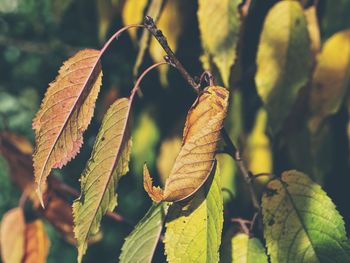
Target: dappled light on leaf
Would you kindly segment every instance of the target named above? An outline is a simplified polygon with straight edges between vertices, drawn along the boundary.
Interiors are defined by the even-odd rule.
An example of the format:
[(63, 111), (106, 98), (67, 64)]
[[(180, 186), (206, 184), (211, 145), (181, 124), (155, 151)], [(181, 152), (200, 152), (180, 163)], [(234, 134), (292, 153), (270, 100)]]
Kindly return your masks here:
[(281, 178), (273, 180), (268, 184), (262, 199), (264, 229), (264, 233), (267, 244), (268, 252), (273, 262), (349, 262), (350, 258), (349, 252), (343, 247), (344, 243), (347, 239), (343, 220), (332, 201), (321, 188), (319, 185), (313, 182), (305, 175), (296, 171), (287, 171), (282, 174)]

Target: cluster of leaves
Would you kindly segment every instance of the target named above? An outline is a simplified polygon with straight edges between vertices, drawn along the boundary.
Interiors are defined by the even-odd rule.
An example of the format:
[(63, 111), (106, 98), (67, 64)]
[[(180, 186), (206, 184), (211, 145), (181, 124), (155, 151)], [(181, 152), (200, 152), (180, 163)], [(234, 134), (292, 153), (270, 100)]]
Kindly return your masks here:
[[(258, 1), (198, 0), (197, 19), (203, 51), (201, 58), (202, 67), (211, 72), (224, 87), (212, 85), (201, 89), (187, 114), (182, 138), (177, 136), (162, 141), (157, 166), (164, 189), (154, 186), (147, 165), (143, 171), (143, 186), (154, 203), (124, 242), (119, 258), (119, 262), (151, 262), (156, 251), (163, 251), (158, 245), (161, 239), (164, 243), (164, 252), (167, 262), (324, 262), (350, 262), (350, 246), (343, 219), (321, 186), (331, 171), (332, 116), (337, 114), (349, 100), (350, 72), (350, 29), (337, 32), (321, 41), (318, 2), (284, 0), (270, 5), (265, 16), (257, 45), (256, 68), (247, 68), (244, 47), (246, 42), (244, 33), (259, 6)], [(0, 152), (8, 163), (12, 179), (23, 193), (18, 207), (6, 212), (1, 223), (1, 255), (4, 262), (45, 262), (50, 245), (41, 218), (45, 218), (70, 242), (77, 245), (79, 263), (89, 244), (99, 240), (102, 217), (117, 207), (116, 190), (120, 180), (129, 170), (130, 154), (141, 159), (151, 150), (141, 144), (154, 148), (159, 138), (147, 142), (142, 131), (156, 129), (147, 113), (140, 119), (138, 132), (133, 133), (131, 118), (139, 83), (137, 82), (128, 97), (112, 96), (111, 105), (103, 117), (90, 157), (80, 177), (80, 196), (71, 206), (66, 194), (79, 195), (52, 175), (53, 168), (61, 168), (77, 156), (83, 144), (83, 135), (92, 119), (96, 102), (102, 83), (102, 67), (101, 58), (111, 43), (122, 32), (118, 32), (100, 49), (83, 49), (63, 63), (55, 80), (50, 83), (40, 108), (33, 120), (37, 148), (33, 155), (34, 175), (32, 171), (32, 146), (24, 139), (5, 132), (0, 136)], [(129, 0), (124, 3), (122, 17), (125, 24), (140, 23), (144, 14), (152, 15), (172, 46), (176, 50), (185, 19), (181, 18), (181, 1), (161, 0), (143, 1)], [(165, 53), (148, 31), (144, 30), (140, 37), (133, 31), (129, 31), (132, 41), (140, 44), (133, 74), (138, 73), (148, 50), (151, 58), (156, 62), (160, 61)], [(248, 118), (244, 87), (256, 86), (255, 96), (260, 98), (252, 120)], [(168, 67), (161, 66), (159, 70), (160, 82), (163, 86), (169, 86)], [(289, 170), (273, 176), (286, 167), (276, 162), (281, 152), (289, 162), (287, 166), (303, 171)], [(105, 13), (106, 18), (100, 19), (99, 39), (103, 39), (108, 29), (108, 17)], [(233, 148), (227, 135), (245, 149), (242, 157)], [(237, 174), (243, 175), (246, 181), (237, 190)], [(224, 122), (227, 134), (224, 143), (220, 143)], [(26, 213), (25, 200), (31, 200), (31, 213)], [(142, 166), (135, 165), (134, 173), (142, 173)], [(109, 9), (100, 4), (99, 11)], [(15, 224), (17, 233), (11, 232)], [(252, 220), (241, 219), (248, 215)], [(147, 159), (135, 160), (142, 163)]]

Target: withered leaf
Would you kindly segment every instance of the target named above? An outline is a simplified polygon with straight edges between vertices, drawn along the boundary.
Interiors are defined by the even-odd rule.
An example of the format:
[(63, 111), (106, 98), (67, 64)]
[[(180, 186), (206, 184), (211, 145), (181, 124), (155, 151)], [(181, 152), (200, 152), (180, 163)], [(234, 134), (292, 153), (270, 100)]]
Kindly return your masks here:
[(83, 141), (83, 132), (87, 129), (93, 114), (95, 102), (101, 86), (102, 74), (101, 65), (99, 60), (100, 56), (100, 50), (86, 49), (81, 51), (66, 61), (60, 69), (57, 77), (49, 86), (41, 105), (40, 109), (33, 120), (33, 127), (36, 137), (36, 149), (33, 156), (35, 176), (38, 196), (43, 206), (42, 193), (45, 189), (46, 183), (46, 179), (52, 168), (59, 168), (68, 163), (78, 153)]
[(187, 116), (183, 137), (182, 147), (177, 157), (169, 177), (166, 181), (164, 190), (152, 186), (151, 178), (146, 167), (144, 170), (144, 188), (155, 202), (166, 201), (180, 201), (185, 199), (197, 191), (206, 180), (209, 175), (214, 163), (214, 156), (216, 151), (217, 143), (220, 137), (220, 131), (227, 112), (229, 92), (225, 88), (217, 86), (208, 86), (193, 104)]

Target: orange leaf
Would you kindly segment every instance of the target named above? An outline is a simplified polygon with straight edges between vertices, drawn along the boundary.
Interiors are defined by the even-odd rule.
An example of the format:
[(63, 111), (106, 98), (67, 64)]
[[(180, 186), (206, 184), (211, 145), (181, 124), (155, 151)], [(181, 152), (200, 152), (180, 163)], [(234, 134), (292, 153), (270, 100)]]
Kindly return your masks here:
[(152, 200), (157, 203), (161, 202), (163, 200), (164, 194), (163, 190), (159, 187), (157, 187), (153, 186), (153, 181), (151, 177), (148, 169), (146, 164), (145, 163), (143, 172), (144, 176), (144, 188)]
[(49, 239), (45, 230), (44, 223), (40, 220), (36, 220), (26, 225), (25, 236), (25, 252), (22, 263), (45, 263), (48, 255), (50, 243)]
[(83, 132), (87, 129), (93, 114), (94, 107), (100, 88), (102, 77), (101, 65), (99, 60), (100, 56), (100, 50), (87, 49), (81, 51), (66, 61), (60, 69), (57, 77), (49, 86), (41, 105), (40, 109), (33, 120), (33, 127), (36, 137), (36, 149), (33, 157), (38, 196), (43, 206), (42, 193), (45, 189), (46, 184), (46, 180), (52, 168), (60, 168), (74, 158), (79, 151), (83, 141)]
[(21, 263), (24, 253), (25, 240), (24, 236), (25, 232), (25, 221), (23, 212), (21, 208), (13, 208), (6, 213), (3, 217), (1, 224), (0, 233), (1, 255), (2, 261), (5, 263)]
[(158, 188), (152, 187), (152, 181), (149, 175), (147, 168), (144, 171), (144, 187), (153, 200), (157, 202), (162, 200), (167, 201), (180, 201), (185, 199), (192, 195), (201, 187), (208, 177), (214, 164), (214, 158), (218, 140), (219, 142), (220, 132), (227, 112), (229, 92), (225, 88), (216, 86), (210, 86), (205, 89), (192, 106), (188, 114), (184, 130), (182, 147), (177, 157), (169, 177), (166, 181), (164, 191)]

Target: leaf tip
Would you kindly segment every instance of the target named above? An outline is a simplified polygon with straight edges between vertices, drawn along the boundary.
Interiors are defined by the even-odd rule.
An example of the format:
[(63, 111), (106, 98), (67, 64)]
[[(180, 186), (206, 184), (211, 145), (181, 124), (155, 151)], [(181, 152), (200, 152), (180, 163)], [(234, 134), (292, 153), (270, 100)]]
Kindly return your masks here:
[(153, 181), (151, 177), (148, 169), (146, 164), (144, 164), (144, 168), (143, 172), (144, 178), (144, 188), (147, 193), (152, 200), (157, 203), (161, 202), (163, 199), (163, 191), (159, 186), (157, 187), (153, 186)]
[(43, 195), (41, 189), (41, 188), (39, 185), (36, 190), (37, 195), (41, 205), (43, 209), (45, 209), (45, 205), (43, 199)]

